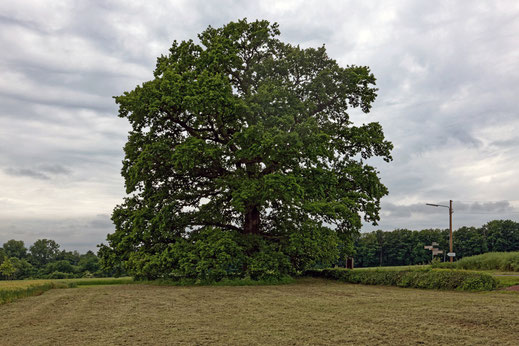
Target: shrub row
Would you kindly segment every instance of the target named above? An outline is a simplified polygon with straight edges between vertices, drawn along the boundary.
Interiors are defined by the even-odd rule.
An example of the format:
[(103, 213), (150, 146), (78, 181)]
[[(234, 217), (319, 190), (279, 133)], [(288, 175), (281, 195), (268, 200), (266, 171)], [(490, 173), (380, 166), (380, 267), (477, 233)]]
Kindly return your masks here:
[(341, 268), (330, 268), (332, 269), (313, 270), (309, 270), (304, 273), (307, 276), (326, 278), (351, 283), (373, 285), (382, 285), (417, 288), (428, 289), (443, 289), (456, 290), (477, 291), (492, 290), (498, 287), (498, 282), (489, 274), (452, 270), (433, 269), (405, 270), (398, 271), (392, 270), (365, 270), (359, 269), (353, 270), (349, 270)]

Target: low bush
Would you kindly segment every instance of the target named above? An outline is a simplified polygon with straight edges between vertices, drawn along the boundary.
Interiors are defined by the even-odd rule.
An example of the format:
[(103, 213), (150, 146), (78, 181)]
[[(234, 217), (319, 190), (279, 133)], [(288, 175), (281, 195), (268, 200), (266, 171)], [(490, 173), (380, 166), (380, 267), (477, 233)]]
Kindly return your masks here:
[(341, 268), (331, 268), (333, 269), (309, 270), (304, 273), (306, 276), (319, 277), (351, 283), (373, 285), (382, 285), (428, 289), (442, 289), (476, 291), (492, 290), (498, 287), (498, 282), (491, 276), (487, 274), (462, 271), (458, 270), (431, 269), (409, 270), (403, 270), (399, 271), (391, 270), (349, 270)]
[(457, 262), (446, 262), (432, 261), (431, 263), (431, 267), (433, 268), (442, 269), (457, 269)]

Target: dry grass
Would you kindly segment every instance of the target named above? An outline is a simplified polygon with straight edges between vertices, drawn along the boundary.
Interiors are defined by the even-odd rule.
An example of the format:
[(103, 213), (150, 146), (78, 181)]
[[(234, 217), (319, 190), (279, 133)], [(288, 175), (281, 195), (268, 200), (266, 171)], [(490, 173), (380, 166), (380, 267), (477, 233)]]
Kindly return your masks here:
[(407, 289), (388, 287), (353, 285), (314, 279), (303, 279), (291, 285), (273, 286), (203, 287), (174, 287), (145, 285), (93, 286), (74, 289), (52, 290), (41, 296), (26, 298), (0, 307), (0, 345), (107, 344), (125, 345), (130, 344), (281, 344), (285, 345), (320, 344), (435, 344), (446, 343), (460, 345), (491, 344), (516, 345), (519, 332), (519, 294), (515, 292), (472, 293)]
[(35, 295), (39, 295), (49, 290), (58, 286), (50, 281), (46, 280), (29, 280), (27, 281), (0, 281), (0, 304), (2, 304), (10, 302), (20, 298), (29, 297)]
[(128, 277), (124, 277), (122, 278), (90, 278), (68, 279), (60, 279), (46, 280), (48, 279), (26, 280), (0, 281), (0, 304), (8, 303), (18, 299), (42, 294), (44, 292), (54, 288), (66, 288), (90, 285), (103, 285), (126, 284), (133, 283), (133, 279)]
[(30, 287), (37, 286), (50, 283), (53, 280), (6, 280), (4, 281), (0, 281), (0, 290), (1, 290), (24, 289)]

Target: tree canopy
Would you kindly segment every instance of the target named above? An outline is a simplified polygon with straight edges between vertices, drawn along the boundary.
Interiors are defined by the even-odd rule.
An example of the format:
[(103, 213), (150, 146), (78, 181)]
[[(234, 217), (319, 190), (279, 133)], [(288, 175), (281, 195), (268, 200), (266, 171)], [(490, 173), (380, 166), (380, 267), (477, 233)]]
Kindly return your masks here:
[(11, 239), (4, 243), (0, 248), (0, 280), (5, 279), (21, 279), (34, 278), (51, 279), (85, 277), (102, 277), (118, 275), (126, 275), (121, 271), (104, 271), (100, 269), (98, 256), (92, 250), (82, 255), (77, 251), (73, 251), (59, 250), (59, 245), (54, 240), (46, 239), (37, 239), (30, 248), (30, 252), (28, 253), (23, 241)]
[(21, 259), (26, 257), (27, 255), (27, 249), (25, 246), (23, 241), (19, 241), (12, 239), (3, 244), (3, 248), (7, 257), (16, 257)]
[(380, 198), (388, 193), (375, 168), (365, 162), (376, 155), (389, 162), (392, 144), (385, 140), (381, 125), (375, 122), (355, 126), (347, 113), (355, 107), (368, 114), (376, 97), (375, 78), (367, 66), (341, 66), (327, 55), (325, 47), (303, 48), (279, 41), (279, 26), (264, 20), (252, 22), (241, 20), (218, 28), (209, 27), (198, 36), (199, 41), (174, 42), (168, 54), (158, 57), (153, 79), (116, 98), (120, 117), (128, 119), (132, 127), (126, 144), (122, 171), (128, 196), (114, 211), (112, 217), (117, 230), (108, 236), (108, 245), (101, 248), (105, 263), (123, 261), (131, 273), (147, 277), (190, 276), (198, 277), (219, 271), (219, 276), (250, 275), (259, 267), (265, 272), (288, 273), (313, 265), (330, 263), (337, 258), (337, 242), (346, 242), (360, 229), (362, 220), (374, 223), (379, 219)]

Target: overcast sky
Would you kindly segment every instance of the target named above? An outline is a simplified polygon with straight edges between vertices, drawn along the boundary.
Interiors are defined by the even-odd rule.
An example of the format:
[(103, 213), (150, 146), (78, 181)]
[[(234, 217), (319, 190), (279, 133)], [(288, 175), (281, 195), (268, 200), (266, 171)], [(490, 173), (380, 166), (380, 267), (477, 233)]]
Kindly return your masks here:
[(265, 19), (280, 23), (281, 40), (306, 47), (326, 46), (330, 56), (344, 66), (350, 64), (370, 66), (376, 77), (379, 95), (370, 115), (353, 114), (357, 123), (376, 121), (381, 123), (389, 140), (395, 144), (392, 163), (373, 161), (390, 192), (383, 200), (380, 223), (377, 227), (367, 226), (363, 230), (406, 228), (448, 228), (448, 210), (428, 207), (424, 203), (445, 203), (454, 199), (454, 227), (479, 226), (493, 219), (519, 220), (519, 1), (269, 1), (108, 1), (7, 0), (0, 3), (0, 244), (10, 239), (24, 240), (28, 246), (41, 237), (54, 239), (68, 250), (94, 250), (113, 230), (109, 215), (125, 195), (120, 169), (129, 124), (118, 116), (112, 96), (119, 95), (152, 78), (156, 57), (167, 52), (173, 40), (193, 39), (209, 25), (217, 26), (245, 17), (250, 20)]

